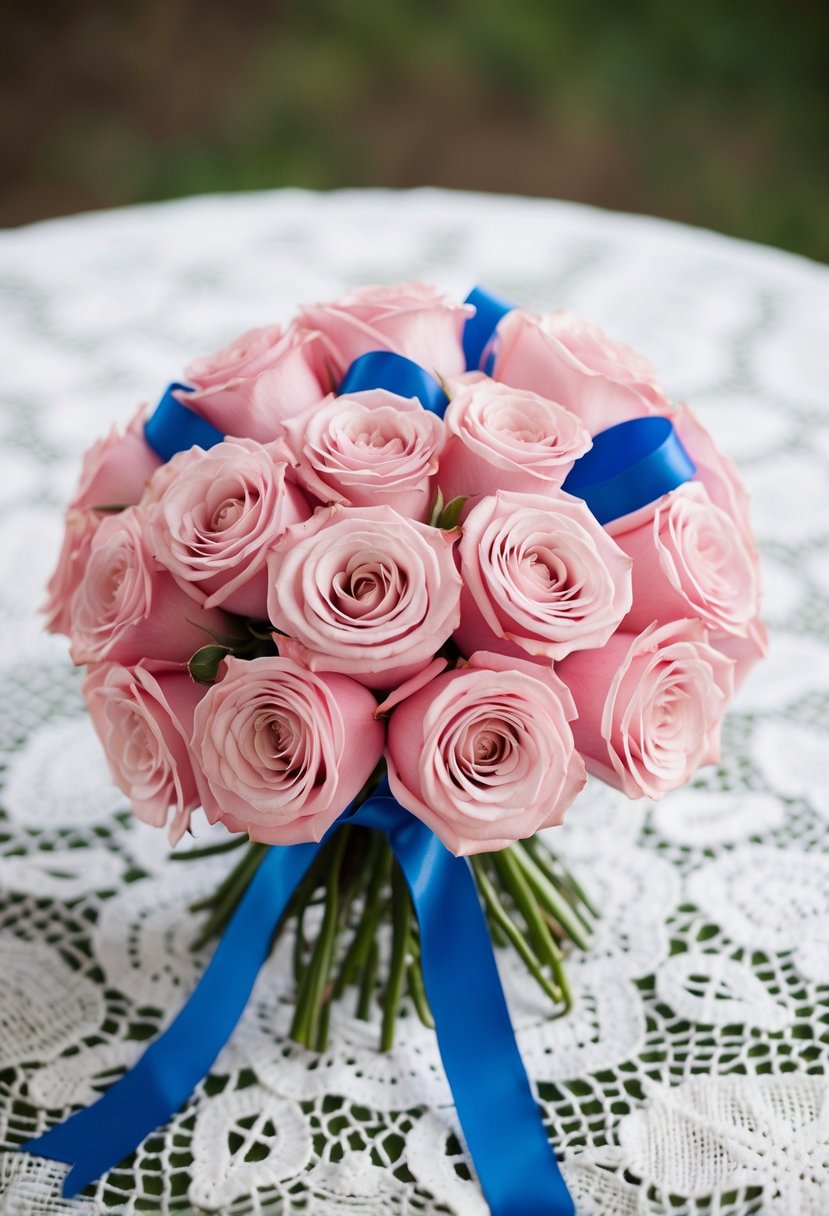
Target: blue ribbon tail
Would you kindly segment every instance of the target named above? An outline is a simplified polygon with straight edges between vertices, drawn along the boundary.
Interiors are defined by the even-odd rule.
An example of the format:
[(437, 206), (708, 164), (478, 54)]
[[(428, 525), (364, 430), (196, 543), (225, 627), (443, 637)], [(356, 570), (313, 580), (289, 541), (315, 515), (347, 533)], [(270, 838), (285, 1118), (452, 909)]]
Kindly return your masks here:
[(317, 843), (268, 849), (193, 993), (170, 1026), (152, 1043), (137, 1064), (90, 1106), (22, 1146), (22, 1150), (70, 1164), (72, 1168), (63, 1185), (64, 1197), (75, 1196), (95, 1179), (124, 1160), (152, 1131), (168, 1122), (209, 1071), (244, 1010), (258, 974), (270, 950), (272, 935), (295, 889), (319, 850)]
[(197, 446), (207, 450), (224, 440), (224, 434), (186, 406), (173, 395), (175, 391), (192, 392), (188, 385), (173, 382), (166, 390), (155, 410), (144, 426), (145, 439), (162, 461), (168, 461), (178, 452)]
[(380, 388), (406, 398), (417, 398), (426, 409), (442, 417), (448, 404), (448, 398), (441, 384), (436, 377), (416, 362), (394, 352), (379, 350), (366, 353), (354, 360), (346, 372), (338, 390), (339, 395)]
[[(476, 286), (467, 295), (465, 303), (474, 305), (477, 312), (465, 322), (462, 341), (467, 370), (479, 370), (485, 352), (501, 319), (517, 306), (504, 300), (480, 286)], [(490, 374), (493, 360), (490, 354), (483, 370)]]
[(551, 1147), (519, 1053), (494, 958), (492, 944), (468, 861), (451, 854), (428, 827), (402, 809), (392, 797), (374, 796), (361, 806), (350, 821), (385, 831), (408, 884), (419, 923), (424, 984), (434, 1017), (439, 1048), (464, 1135), (492, 1216), (574, 1216), (575, 1209)]
[(562, 486), (563, 490), (582, 499), (600, 523), (605, 524), (639, 509), (693, 478), (696, 468), (669, 419), (661, 416), (647, 416), (622, 422), (593, 436), (593, 446), (577, 460)]

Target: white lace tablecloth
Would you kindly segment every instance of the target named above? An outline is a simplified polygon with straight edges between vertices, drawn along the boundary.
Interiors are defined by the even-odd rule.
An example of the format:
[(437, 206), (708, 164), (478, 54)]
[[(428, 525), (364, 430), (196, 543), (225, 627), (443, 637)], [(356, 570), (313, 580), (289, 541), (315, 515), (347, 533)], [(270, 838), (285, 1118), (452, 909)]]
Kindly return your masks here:
[(569, 305), (652, 357), (672, 395), (689, 400), (745, 472), (763, 551), (771, 656), (748, 682), (728, 721), (722, 766), (650, 809), (592, 783), (555, 836), (605, 913), (592, 952), (570, 964), (578, 1001), (572, 1016), (552, 1022), (538, 993), (507, 958), (504, 972), (518, 1039), (581, 1215), (826, 1216), (829, 1204), (829, 387), (827, 270), (787, 255), (654, 220), (627, 218), (566, 204), (439, 192), (284, 192), (192, 200), (63, 220), (0, 235), (0, 495), (4, 524), (0, 577), (0, 1208), (4, 1216), (218, 1212), (334, 1216), (483, 1216), (485, 1207), (457, 1139), (456, 1119), (432, 1036), (409, 1017), (390, 1056), (375, 1050), (376, 1028), (337, 1010), (329, 1052), (318, 1057), (287, 1042), (289, 983), (280, 950), (266, 967), (237, 1033), (185, 1109), (80, 1200), (59, 1197), (65, 1167), (16, 1152), (14, 1146), (102, 1091), (181, 1005), (206, 959), (189, 951), (193, 928), (186, 904), (213, 886), (233, 858), (171, 865), (164, 836), (133, 821), (109, 781), (62, 640), (43, 636), (35, 611), (59, 540), (59, 517), (86, 445), (179, 375), (185, 363), (251, 325), (289, 317), (299, 302), (331, 297), (360, 282), (423, 278), (462, 296), (476, 280), (533, 308)]

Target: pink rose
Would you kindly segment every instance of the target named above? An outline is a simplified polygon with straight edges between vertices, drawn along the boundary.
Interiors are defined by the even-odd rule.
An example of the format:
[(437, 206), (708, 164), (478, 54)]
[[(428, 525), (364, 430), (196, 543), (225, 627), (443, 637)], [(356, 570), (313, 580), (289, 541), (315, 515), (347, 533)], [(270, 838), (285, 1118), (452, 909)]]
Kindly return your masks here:
[(628, 351), (608, 342), (600, 358), (592, 345), (569, 338), (557, 315), (541, 317), (517, 308), (506, 315), (499, 324), (494, 349), (493, 378), (517, 388), (528, 389), (562, 405), (576, 414), (590, 433), (594, 434), (620, 422), (663, 410), (664, 399), (649, 384), (631, 378), (629, 359), (618, 355), (618, 351)]
[(558, 660), (573, 650), (603, 646), (631, 607), (630, 560), (597, 522), (582, 500), (558, 490), (546, 496), (499, 492), (476, 505), (466, 519), (459, 548), (463, 590), (461, 598), (461, 624), (454, 637), (463, 654), (484, 648), (516, 656)]
[(47, 585), (47, 599), (41, 610), (46, 616), (45, 626), (48, 632), (69, 636), (72, 625), (71, 605), (74, 594), (85, 572), (93, 537), (98, 528), (103, 516), (91, 510), (78, 511), (71, 510), (66, 513), (63, 539), (56, 566)]
[(691, 480), (644, 509), (608, 524), (608, 529), (619, 546), (633, 559), (633, 606), (623, 625), (627, 631), (638, 632), (654, 621), (664, 623), (683, 617), (698, 616), (708, 628), (744, 637), (750, 621), (757, 615), (759, 604), (757, 577), (751, 551), (729, 515), (712, 503), (703, 485)]
[(70, 512), (115, 505), (126, 506), (137, 504), (141, 498), (147, 483), (161, 464), (160, 459), (145, 441), (143, 429), (147, 411), (143, 407), (132, 420), (123, 435), (114, 427), (107, 437), (98, 441), (84, 454), (80, 479), (69, 508)]
[(185, 377), (197, 388), (195, 392), (176, 392), (175, 397), (226, 435), (250, 438), (266, 443), (279, 437), (284, 419), (319, 401), (330, 387), (326, 361), (330, 357), (320, 334), (292, 327), (283, 333), (277, 326), (251, 331), (215, 355), (199, 359), (189, 366)]
[(71, 656), (76, 665), (108, 660), (129, 665), (139, 663), (144, 657), (181, 662), (188, 660), (195, 651), (209, 642), (212, 633), (229, 634), (232, 622), (221, 610), (201, 608), (153, 559), (143, 514), (137, 509), (131, 508), (103, 519), (93, 536), (86, 564), (71, 601)]
[(285, 422), (285, 436), (282, 449), (304, 488), (322, 502), (359, 506), (389, 505), (402, 515), (422, 520), (427, 516), (433, 495), (432, 483), (445, 440), (445, 429), (440, 419), (414, 399), (406, 399), (380, 389), (336, 397), (331, 395), (320, 404)]
[(115, 663), (102, 663), (91, 668), (82, 688), (94, 727), (102, 743), (113, 780), (128, 798), (137, 817), (154, 826), (164, 827), (170, 809), (174, 812), (169, 831), (171, 844), (177, 843), (189, 826), (191, 813), (201, 804), (194, 771), (190, 742), (195, 708), (207, 690), (192, 680), (186, 666), (145, 660), (132, 670)]
[(733, 663), (709, 644), (706, 630), (698, 620), (680, 620), (658, 627), (652, 624), (639, 635), (618, 631), (603, 648), (570, 655), (555, 668), (572, 693), (579, 713), (573, 729), (577, 748), (584, 757), (589, 771), (633, 798), (645, 795), (653, 800), (687, 783), (700, 765), (718, 761), (722, 716), (733, 691)]
[(657, 380), (654, 368), (648, 359), (627, 345), (609, 338), (600, 328), (568, 310), (562, 309), (547, 313), (542, 318), (542, 324), (546, 331), (555, 337), (583, 367), (611, 381), (633, 387), (660, 411), (669, 403)]
[(542, 494), (559, 487), (577, 459), (591, 447), (590, 435), (572, 412), (536, 394), (487, 379), (477, 379), (459, 386), (452, 394), (444, 419), (451, 436), (441, 460), (438, 479), (445, 501), (461, 496), (493, 495), (497, 490)]
[(285, 479), (286, 466), (276, 455), (273, 445), (265, 446), (248, 439), (226, 440), (206, 452), (197, 447), (175, 455), (158, 475), (162, 490), (156, 498), (152, 484), (148, 493), (149, 536), (154, 555), (185, 591), (209, 608), (221, 605), (227, 611), (264, 620), (267, 614), (267, 552), (289, 526), (309, 517), (310, 510), (301, 492)]
[(551, 669), (494, 654), (476, 653), (462, 668), (440, 675), (393, 709), (388, 725), (387, 762), (391, 792), (403, 806), (425, 822), (456, 856), (498, 850), (545, 827), (560, 823), (566, 809), (585, 782), (584, 764), (576, 751), (569, 721), (574, 715), (572, 699)]
[(224, 678), (211, 687), (195, 712), (193, 746), (203, 777), (204, 808), (211, 823), (221, 819), (231, 831), (247, 831), (252, 839), (276, 845), (319, 840), (365, 784), (382, 753), (384, 728), (375, 718), (376, 703), (370, 691), (346, 676), (334, 674), (316, 675), (285, 657), (249, 660), (226, 659)]
[(767, 629), (758, 616), (748, 624), (745, 637), (724, 633), (711, 633), (710, 638), (711, 645), (735, 662), (734, 675), (735, 692), (740, 690), (746, 679), (759, 661), (767, 655), (769, 642)]
[(752, 562), (760, 571), (750, 516), (749, 496), (734, 462), (729, 456), (719, 451), (707, 431), (687, 406), (681, 405), (666, 411), (683, 445), (696, 466), (695, 480), (702, 483), (714, 505), (725, 511), (735, 523), (751, 556)]
[(281, 652), (318, 671), (340, 671), (373, 688), (390, 688), (414, 675), (427, 665), (458, 624), (460, 584), (453, 557), (454, 536), (401, 516), (388, 507), (354, 508), (338, 507), (318, 511), (308, 522), (290, 529), (269, 556), (269, 620), (285, 635), (274, 638)]
[(459, 374), (466, 368), (462, 345), (462, 332), (466, 320), (474, 311), (471, 306), (450, 302), (433, 287), (417, 283), (390, 286), (371, 286), (352, 290), (339, 300), (307, 307), (301, 311), (299, 326), (324, 333), (334, 351), (334, 366), (339, 381), (357, 356), (376, 350), (388, 350), (402, 355), (419, 364), (432, 373), (444, 378)]

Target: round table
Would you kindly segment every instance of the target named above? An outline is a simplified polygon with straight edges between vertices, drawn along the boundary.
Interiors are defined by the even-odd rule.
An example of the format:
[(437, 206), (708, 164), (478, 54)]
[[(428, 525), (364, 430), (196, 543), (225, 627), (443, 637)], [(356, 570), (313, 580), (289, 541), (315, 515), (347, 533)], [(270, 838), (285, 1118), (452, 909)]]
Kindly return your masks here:
[(131, 1161), (73, 1202), (59, 1195), (66, 1167), (15, 1151), (18, 1144), (105, 1089), (181, 1006), (206, 959), (191, 952), (190, 901), (216, 884), (229, 859), (169, 863), (165, 836), (132, 820), (110, 781), (61, 638), (44, 636), (36, 611), (59, 543), (60, 517), (88, 443), (179, 376), (185, 363), (251, 325), (288, 318), (300, 302), (330, 298), (361, 282), (423, 279), (461, 296), (477, 281), (531, 308), (571, 307), (651, 356), (672, 396), (688, 400), (745, 472), (762, 549), (771, 653), (738, 697), (726, 726), (723, 763), (656, 806), (636, 804), (592, 782), (554, 838), (605, 914), (591, 952), (570, 962), (577, 1008), (556, 1021), (509, 956), (500, 960), (520, 1046), (581, 1216), (653, 1213), (788, 1216), (829, 1212), (829, 436), (826, 269), (789, 255), (679, 226), (554, 202), (423, 190), (266, 193), (194, 199), (60, 220), (0, 234), (0, 490), (5, 530), (0, 559), (0, 806), (0, 1209), (10, 1215), (208, 1212), (392, 1216), (486, 1213), (468, 1168), (433, 1037), (409, 1016), (390, 1055), (376, 1051), (376, 1027), (337, 1009), (328, 1052), (318, 1057), (286, 1041), (291, 983), (280, 947), (264, 969), (243, 1020), (209, 1076), (174, 1120), (147, 1139)]

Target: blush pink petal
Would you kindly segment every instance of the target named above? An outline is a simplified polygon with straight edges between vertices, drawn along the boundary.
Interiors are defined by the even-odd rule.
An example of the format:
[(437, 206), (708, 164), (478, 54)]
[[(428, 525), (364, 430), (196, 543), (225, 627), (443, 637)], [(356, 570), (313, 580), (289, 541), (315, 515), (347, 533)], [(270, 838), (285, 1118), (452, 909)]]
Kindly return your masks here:
[(579, 713), (572, 730), (588, 770), (634, 799), (643, 795), (655, 800), (689, 781), (699, 766), (717, 760), (723, 714), (734, 689), (734, 663), (709, 644), (707, 632), (699, 620), (684, 619), (663, 626), (651, 625), (639, 635), (619, 631), (600, 649), (574, 653), (557, 666), (557, 672), (571, 690)]
[(212, 822), (220, 820), (232, 831), (246, 831), (253, 840), (274, 844), (289, 844), (312, 840), (318, 841), (362, 787), (381, 755), (385, 728), (374, 718), (375, 700), (367, 690), (344, 675), (315, 675), (285, 657), (248, 660), (226, 659), (222, 679), (211, 688), (195, 712), (192, 745), (199, 762), (205, 811)]
[(214, 634), (227, 635), (232, 632), (232, 619), (219, 609), (205, 610), (180, 588), (171, 575), (153, 562), (145, 519), (136, 507), (104, 519), (99, 525), (92, 540), (85, 568), (71, 601), (70, 655), (76, 664), (113, 661), (127, 665), (138, 664), (144, 657), (185, 663), (195, 651), (209, 642)]
[(463, 654), (481, 648), (549, 661), (561, 659), (572, 650), (604, 644), (631, 607), (630, 561), (591, 515), (584, 502), (558, 489), (543, 496), (501, 492), (483, 499), (466, 517), (458, 553), (464, 586), (461, 598), (461, 621), (454, 638)]
[[(439, 675), (396, 706), (391, 714), (386, 754), (391, 791), (400, 803), (430, 826), (452, 852), (459, 856), (501, 848), (559, 820), (585, 779), (584, 765), (574, 748), (569, 721), (573, 703), (551, 668), (482, 653), (474, 655), (465, 666)], [(501, 748), (501, 758), (492, 757), (492, 748)]]
[(517, 308), (505, 316), (498, 326), (492, 375), (494, 379), (518, 388), (529, 390), (558, 403), (575, 413), (591, 435), (623, 421), (657, 412), (650, 396), (633, 383), (610, 377), (585, 365), (571, 352), (545, 320)]
[(335, 372), (340, 379), (356, 357), (374, 350), (389, 350), (413, 360), (432, 373), (444, 378), (461, 374), (465, 367), (462, 345), (462, 331), (466, 320), (474, 311), (471, 307), (449, 301), (434, 288), (418, 283), (390, 286), (368, 286), (351, 291), (337, 301), (306, 307), (299, 315), (298, 326), (322, 333), (332, 347)]
[(453, 556), (454, 536), (401, 516), (387, 506), (368, 508), (335, 507), (318, 511), (311, 519), (288, 530), (269, 555), (269, 619), (282, 635), (277, 642), (281, 653), (290, 654), (316, 671), (340, 671), (373, 688), (391, 689), (427, 666), (458, 624), (460, 583)]
[(94, 507), (118, 505), (137, 505), (143, 494), (147, 483), (161, 464), (160, 459), (145, 441), (143, 427), (147, 412), (143, 407), (132, 420), (124, 434), (113, 428), (106, 438), (98, 441), (85, 453), (79, 483), (69, 507), (69, 512), (80, 512)]
[(225, 383), (212, 383), (207, 387), (175, 394), (182, 402), (227, 436), (252, 439), (264, 444), (277, 439), (282, 433), (284, 420), (323, 398), (329, 386), (326, 366), (327, 348), (319, 334), (292, 329), (283, 335), (262, 368), (256, 367), (251, 374), (232, 374)]

